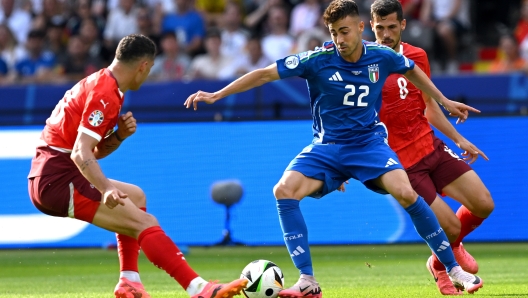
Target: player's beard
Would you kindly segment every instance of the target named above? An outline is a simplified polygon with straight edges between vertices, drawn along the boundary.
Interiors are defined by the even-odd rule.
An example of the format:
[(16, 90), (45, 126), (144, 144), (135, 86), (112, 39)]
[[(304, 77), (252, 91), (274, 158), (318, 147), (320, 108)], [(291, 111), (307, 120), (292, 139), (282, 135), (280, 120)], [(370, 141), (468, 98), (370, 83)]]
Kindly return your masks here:
[(403, 30), (400, 30), (400, 36), (399, 34), (398, 38), (394, 44), (392, 48), (394, 50), (397, 52), (399, 52), (399, 49), (397, 49), (400, 45), (402, 33)]
[(390, 47), (397, 52), (398, 52), (397, 48), (399, 47), (401, 41), (401, 37), (402, 31), (401, 29), (400, 34), (396, 40), (395, 41), (392, 39), (387, 39), (381, 40), (381, 42), (380, 43), (384, 45), (391, 45)]

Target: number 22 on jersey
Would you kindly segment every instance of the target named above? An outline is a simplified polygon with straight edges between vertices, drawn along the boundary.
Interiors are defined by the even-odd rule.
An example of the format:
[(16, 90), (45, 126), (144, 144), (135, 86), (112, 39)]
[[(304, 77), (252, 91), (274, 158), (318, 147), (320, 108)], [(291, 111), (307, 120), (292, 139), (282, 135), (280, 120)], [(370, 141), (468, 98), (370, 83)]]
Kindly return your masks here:
[(363, 107), (369, 106), (367, 102), (362, 102), (363, 97), (367, 96), (369, 93), (369, 87), (366, 85), (361, 85), (358, 89), (362, 91), (363, 92), (358, 95), (357, 102), (357, 106), (356, 103), (353, 99), (349, 100), (349, 96), (354, 96), (356, 93), (356, 89), (355, 85), (347, 85), (346, 84), (345, 89), (350, 89), (350, 92), (346, 93), (343, 100), (343, 104), (345, 105)]

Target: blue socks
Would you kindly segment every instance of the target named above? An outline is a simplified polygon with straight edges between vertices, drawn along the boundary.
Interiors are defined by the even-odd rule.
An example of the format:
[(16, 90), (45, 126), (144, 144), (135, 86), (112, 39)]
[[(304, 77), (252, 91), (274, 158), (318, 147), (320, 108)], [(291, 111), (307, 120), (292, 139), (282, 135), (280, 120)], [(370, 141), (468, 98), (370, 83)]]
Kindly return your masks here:
[(448, 273), (453, 267), (458, 266), (452, 251), (449, 246), (450, 244), (448, 239), (440, 225), (434, 213), (423, 199), (423, 198), (419, 196), (416, 202), (405, 209), (409, 214), (417, 232), (427, 243), (430, 248), (440, 261), (446, 268)]
[(294, 199), (279, 199), (277, 203), (278, 214), (284, 237), (285, 243), (295, 266), (299, 269), (300, 273), (313, 276), (313, 271), (311, 257), (308, 242), (308, 233), (306, 225), (299, 206), (299, 201)]
[[(300, 273), (313, 276), (313, 271), (311, 257), (308, 242), (308, 234), (306, 225), (300, 209), (298, 200), (290, 199), (277, 200), (277, 206), (280, 222), (283, 232), (285, 243), (295, 266), (299, 269)], [(424, 200), (419, 196), (417, 201), (405, 209), (409, 214), (417, 232), (421, 236), (443, 264), (448, 272), (454, 267), (459, 265), (455, 259), (448, 240), (444, 232), (441, 228), (436, 217), (433, 212)]]

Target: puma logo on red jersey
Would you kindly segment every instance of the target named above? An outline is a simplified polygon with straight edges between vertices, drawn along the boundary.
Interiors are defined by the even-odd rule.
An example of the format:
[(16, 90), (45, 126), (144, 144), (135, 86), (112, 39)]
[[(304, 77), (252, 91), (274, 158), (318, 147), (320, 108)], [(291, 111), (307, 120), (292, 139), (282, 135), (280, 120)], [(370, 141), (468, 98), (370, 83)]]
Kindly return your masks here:
[(106, 107), (108, 104), (109, 103), (105, 103), (103, 100), (102, 98), (100, 101), (103, 105), (105, 109)]

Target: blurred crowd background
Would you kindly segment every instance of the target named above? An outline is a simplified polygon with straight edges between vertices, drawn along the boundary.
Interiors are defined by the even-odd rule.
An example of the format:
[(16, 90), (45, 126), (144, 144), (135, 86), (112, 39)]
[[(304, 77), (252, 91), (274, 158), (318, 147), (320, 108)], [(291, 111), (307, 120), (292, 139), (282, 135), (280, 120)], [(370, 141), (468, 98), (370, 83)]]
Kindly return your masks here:
[[(149, 78), (153, 81), (170, 81), (204, 79), (216, 80), (233, 78), (257, 68), (264, 67), (287, 55), (313, 49), (331, 38), (320, 17), (331, 0), (0, 0), (0, 84), (61, 83), (78, 80), (111, 63), (118, 41), (128, 34), (141, 33), (150, 37), (157, 43), (159, 52)], [(492, 73), (526, 71), (528, 58), (528, 0), (401, 0), (407, 24), (403, 40), (426, 49), (429, 56), (433, 74)], [(363, 39), (375, 40), (369, 24), (371, 0), (356, 0), (366, 26)]]

